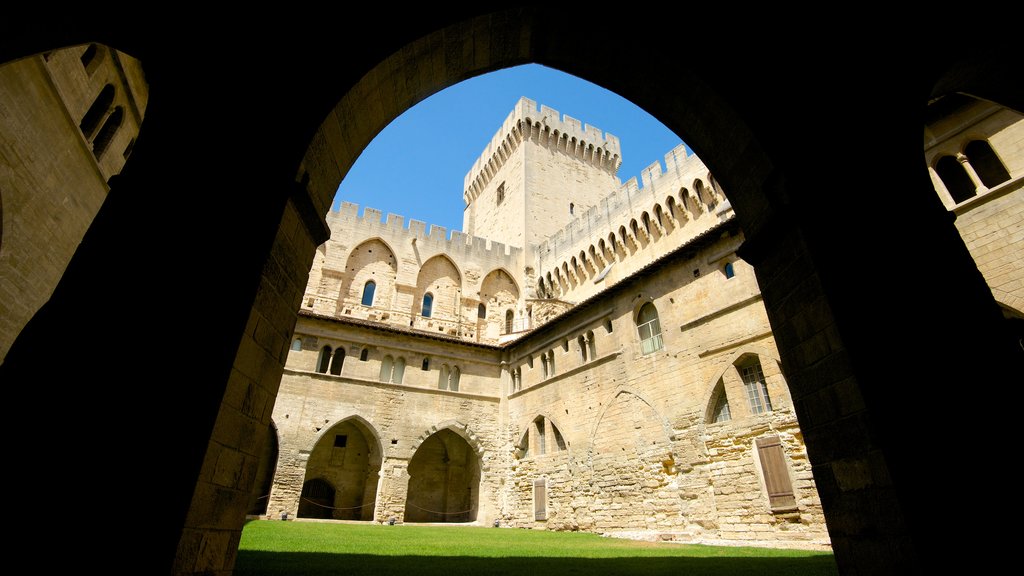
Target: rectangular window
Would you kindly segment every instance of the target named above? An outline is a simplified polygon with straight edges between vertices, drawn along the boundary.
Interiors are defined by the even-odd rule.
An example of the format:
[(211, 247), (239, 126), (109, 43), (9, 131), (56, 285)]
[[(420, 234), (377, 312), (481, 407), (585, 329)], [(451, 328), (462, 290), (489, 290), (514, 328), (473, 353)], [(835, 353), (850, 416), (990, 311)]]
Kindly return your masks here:
[(751, 411), (754, 414), (759, 414), (771, 411), (772, 407), (766, 386), (765, 380), (761, 366), (759, 362), (753, 363), (740, 367), (741, 376), (744, 383)]
[(346, 447), (347, 443), (347, 435), (336, 435), (334, 441), (334, 447), (341, 448)]
[(547, 478), (534, 479), (534, 512), (536, 521), (543, 521), (547, 519)]
[(797, 506), (793, 489), (785, 459), (784, 451), (778, 436), (771, 436), (757, 439), (756, 443), (770, 505), (773, 511), (788, 511), (795, 510)]
[(503, 182), (497, 187), (496, 200), (496, 204), (501, 204), (505, 197), (505, 182)]

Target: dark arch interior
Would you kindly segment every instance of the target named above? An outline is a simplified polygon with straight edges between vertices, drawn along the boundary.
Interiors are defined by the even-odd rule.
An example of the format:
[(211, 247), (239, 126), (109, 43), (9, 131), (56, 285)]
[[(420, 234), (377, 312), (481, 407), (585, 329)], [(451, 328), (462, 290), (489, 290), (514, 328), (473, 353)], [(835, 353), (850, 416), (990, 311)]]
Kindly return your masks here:
[[(351, 520), (369, 520), (373, 517), (380, 466), (380, 451), (375, 434), (358, 420), (350, 419), (337, 423), (324, 433), (310, 453), (306, 464), (303, 494), (300, 499), (297, 514), (299, 518), (309, 518)], [(330, 492), (321, 489), (313, 494), (307, 495), (305, 487), (316, 480), (331, 486)]]
[[(25, 392), (27, 404), (47, 404), (49, 419), (77, 419), (83, 411), (106, 414), (131, 391), (122, 386), (71, 386), (40, 370), (55, 338), (76, 343), (64, 355), (79, 382), (108, 381), (110, 342), (118, 342), (118, 371), (147, 375), (147, 387), (162, 394), (145, 416), (158, 422), (190, 421), (172, 437), (128, 433), (123, 417), (95, 418), (93, 436), (119, 439), (118, 451), (75, 451), (94, 470), (121, 470), (125, 454), (161, 454), (159, 459), (135, 459), (133, 474), (152, 480), (133, 487), (98, 474), (80, 478), (78, 489), (98, 501), (145, 501), (159, 483), (165, 509), (144, 531), (125, 530), (121, 514), (103, 514), (104, 528), (67, 543), (67, 569), (79, 568), (70, 559), (94, 558), (109, 572), (209, 573), (230, 569), (251, 486), (231, 485), (214, 473), (222, 450), (256, 458), (269, 414), (281, 369), (276, 340), (255, 327), (272, 322), (285, 348), (312, 256), (326, 232), (322, 219), (339, 182), (367, 142), (392, 119), (433, 92), (469, 77), (507, 66), (536, 61), (593, 81), (630, 99), (682, 136), (727, 190), (746, 237), (742, 257), (754, 265), (807, 443), (840, 570), (846, 573), (917, 573), (942, 570), (954, 550), (1001, 549), (1003, 535), (985, 530), (951, 530), (935, 471), (950, 462), (949, 442), (922, 442), (938, 414), (948, 414), (950, 395), (910, 392), (912, 382), (999, 383), (1019, 379), (1020, 346), (1001, 337), (1001, 314), (934, 192), (921, 153), (921, 130), (927, 99), (961, 90), (1024, 111), (1012, 36), (991, 31), (986, 42), (943, 47), (917, 19), (887, 19), (869, 43), (861, 35), (879, 22), (848, 22), (845, 29), (769, 26), (743, 33), (757, 56), (739, 60), (713, 47), (731, 40), (722, 27), (689, 27), (682, 43), (678, 22), (626, 7), (616, 17), (583, 11), (564, 21), (538, 9), (439, 11), (415, 7), (375, 31), (373, 42), (337, 32), (337, 24), (282, 10), (256, 27), (208, 15), (200, 27), (186, 14), (153, 20), (53, 18), (41, 9), (23, 17), (48, 22), (0, 34), (0, 63), (57, 47), (94, 42), (118, 48), (142, 60), (151, 89), (145, 129), (52, 298), (24, 329), (0, 368), (0, 381)], [(1010, 480), (957, 463), (957, 493), (985, 497), (987, 507), (1014, 493)], [(123, 287), (142, 285), (159, 305), (159, 327), (146, 338), (124, 338), (125, 329), (158, 320), (125, 303)], [(868, 165), (884, 176), (884, 204), (867, 209), (860, 202), (874, 177), (837, 176), (837, 166)], [(972, 444), (971, 462), (999, 461), (999, 442)], [(9, 457), (49, 470), (32, 445), (14, 445)], [(627, 21), (644, 22), (644, 42), (615, 42)], [(152, 350), (182, 350), (183, 340), (197, 345), (152, 371)], [(150, 266), (132, 266), (126, 245), (144, 239)], [(271, 32), (290, 39), (249, 59), (238, 48), (264, 45)], [(891, 256), (894, 246), (915, 247), (915, 274), (908, 278), (905, 258)], [(21, 411), (10, 425), (39, 431), (36, 411)], [(61, 491), (60, 474), (43, 474), (41, 493)], [(906, 44), (935, 46), (926, 62), (902, 49)], [(977, 414), (986, 398), (956, 400), (957, 408)], [(922, 285), (957, 295), (953, 308)], [(221, 137), (196, 139), (196, 125), (209, 126)], [(15, 502), (14, 514), (33, 523), (32, 511)], [(45, 428), (35, 444), (61, 440)], [(991, 437), (1010, 438), (998, 421)]]
[(442, 522), (446, 523), (469, 522), (476, 520), (479, 494), (480, 474), (479, 458), (467, 441), (449, 429), (443, 429), (429, 436), (417, 449), (409, 464), (409, 481), (404, 518), (405, 522)]

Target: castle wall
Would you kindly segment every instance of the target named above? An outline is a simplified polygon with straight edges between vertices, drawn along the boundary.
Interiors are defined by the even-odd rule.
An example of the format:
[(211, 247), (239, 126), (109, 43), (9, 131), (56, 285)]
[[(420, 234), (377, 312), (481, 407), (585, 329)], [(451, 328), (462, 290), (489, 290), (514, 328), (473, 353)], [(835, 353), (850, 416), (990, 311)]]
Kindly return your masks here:
[[(707, 254), (732, 253), (743, 240), (739, 235), (726, 236), (694, 256), (666, 264), (656, 275), (633, 281), (599, 303), (567, 314), (511, 346), (509, 368), (521, 370), (522, 389), (510, 393), (508, 442), (519, 445), (539, 415), (555, 423), (565, 440), (566, 450), (550, 449), (542, 456), (533, 448), (509, 470), (506, 521), (515, 526), (621, 532), (655, 531), (682, 540), (716, 542), (749, 542), (812, 546), (829, 542), (806, 455), (752, 269), (740, 260), (734, 262), (735, 275), (729, 278), (707, 263)], [(774, 510), (769, 502), (755, 440), (779, 437), (797, 504), (785, 510)], [(760, 414), (752, 413), (738, 367), (755, 359), (760, 361), (773, 410)], [(644, 355), (634, 317), (643, 302), (653, 302), (658, 311), (664, 348)], [(733, 414), (730, 421), (708, 423), (714, 389), (722, 382)], [(535, 480), (547, 478), (547, 520), (534, 521), (532, 500)], [(545, 377), (544, 356), (553, 357), (554, 369)]]
[[(314, 264), (274, 416), (282, 443), (268, 515), (300, 509), (302, 483), (316, 476), (348, 487), (332, 517), (355, 517), (346, 509), (362, 506), (360, 518), (494, 522), (521, 527), (651, 535), (677, 540), (827, 548), (829, 539), (788, 390), (752, 268), (735, 255), (743, 240), (724, 196), (702, 162), (680, 146), (642, 172), (643, 189), (634, 178), (620, 186), (614, 176), (619, 161), (617, 139), (525, 99), (518, 104), (466, 178), (465, 229), (504, 241), (491, 242), (425, 225), (366, 209), (347, 203), (327, 217), (333, 233)], [(340, 423), (376, 438), (350, 469), (332, 468), (331, 459), (342, 459), (328, 429)], [(445, 507), (448, 501), (463, 502), (467, 490), (480, 496), (472, 519)], [(378, 284), (372, 307), (360, 304), (365, 283), (371, 279)], [(646, 303), (657, 307), (657, 324), (639, 320)], [(435, 465), (442, 452), (457, 464), (453, 470)], [(411, 478), (410, 467), (419, 448), (435, 457), (416, 460)], [(430, 315), (423, 315), (424, 294), (433, 296)], [(659, 259), (656, 273), (644, 268)]]
[(657, 161), (640, 174), (645, 187), (639, 189), (635, 177), (588, 209), (537, 247), (532, 259), (543, 281), (545, 294), (578, 303), (601, 291), (703, 233), (731, 215), (731, 210), (722, 193), (714, 185), (707, 168), (696, 156), (687, 155), (684, 145), (679, 145), (665, 156), (666, 169)]
[[(359, 206), (345, 202), (339, 210), (328, 214), (327, 221), (332, 231), (331, 239), (317, 250), (302, 308), (323, 315), (368, 319), (463, 338), (470, 341), (485, 341), (489, 336), (479, 333), (477, 315), (483, 278), (499, 270), (511, 275), (523, 269), (522, 249), (453, 231), (450, 235), (444, 227), (431, 226), (428, 233), (425, 223), (411, 219), (407, 228), (402, 217), (390, 213), (382, 223), (379, 210), (366, 208), (359, 215)], [(422, 317), (422, 297), (428, 288), (436, 291), (437, 313), (428, 318)], [(372, 306), (363, 306), (361, 300), (366, 281), (371, 279), (377, 283)]]
[[(0, 157), (0, 213), (3, 217), (0, 232), (0, 363), (26, 323), (49, 298), (108, 193), (108, 180), (123, 168), (142, 120), (148, 93), (138, 61), (99, 45), (87, 70), (81, 58), (88, 46), (76, 46), (8, 63), (0, 67)], [(97, 115), (96, 128), (87, 138), (78, 125), (106, 85), (114, 87), (110, 106)], [(116, 106), (124, 111), (120, 127), (111, 134), (106, 150), (97, 157), (93, 151), (93, 142)]]
[(958, 215), (956, 225), (996, 301), (1006, 307), (1011, 308), (1018, 317), (1024, 317), (1024, 263), (1020, 256), (1024, 240), (1024, 175), (1006, 185), (997, 191), (991, 192)]
[(546, 106), (539, 106), (531, 99), (521, 98), (495, 136), (466, 176), (464, 197), (467, 204), (463, 227), (469, 234), (477, 234), (515, 246), (534, 246), (566, 225), (577, 211), (582, 212), (596, 204), (620, 184), (615, 174), (620, 162), (619, 139), (593, 126), (585, 126), (578, 120)]
[[(985, 102), (977, 102), (930, 127), (926, 132), (925, 156), (935, 188), (946, 207), (956, 215), (955, 224), (997, 302), (1019, 317), (1024, 317), (1024, 265), (1020, 257), (1020, 247), (1024, 243), (1024, 118), (1016, 112)], [(1008, 181), (985, 190), (957, 205), (934, 168), (938, 158), (959, 154), (972, 140), (986, 140), (1010, 177)]]
[[(365, 504), (369, 504), (371, 491), (375, 504), (366, 518), (384, 522), (393, 516), (401, 522), (405, 510), (409, 463), (420, 444), (437, 431), (447, 427), (464, 439), (473, 451), (481, 469), (477, 518), (496, 518), (500, 507), (500, 473), (506, 458), (498, 419), (500, 358), (497, 349), (472, 347), (457, 341), (440, 341), (415, 335), (387, 334), (362, 326), (301, 316), (295, 333), (304, 346), (290, 352), (273, 418), (280, 435), (279, 461), (268, 508), (270, 518), (298, 510), (302, 484), (311, 469), (314, 476), (325, 476), (332, 466), (311, 456), (315, 445), (339, 423), (354, 419), (375, 438), (369, 444), (381, 446), (378, 454), (370, 457), (380, 463), (377, 478), (367, 478)], [(314, 371), (317, 354), (322, 345), (343, 346), (349, 351), (341, 375), (321, 374)], [(395, 383), (380, 383), (381, 366), (386, 355), (407, 360), (403, 380)], [(437, 388), (441, 364), (459, 367), (462, 373), (459, 392)], [(367, 361), (359, 361), (361, 348), (370, 348)], [(427, 371), (422, 369), (424, 357), (430, 360)]]

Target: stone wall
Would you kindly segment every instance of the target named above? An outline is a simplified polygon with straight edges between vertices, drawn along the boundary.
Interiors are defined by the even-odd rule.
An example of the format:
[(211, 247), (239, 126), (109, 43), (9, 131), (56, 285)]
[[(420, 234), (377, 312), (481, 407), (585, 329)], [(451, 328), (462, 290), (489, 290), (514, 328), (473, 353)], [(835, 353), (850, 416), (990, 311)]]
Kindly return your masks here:
[[(928, 163), (933, 185), (943, 203), (956, 217), (956, 226), (997, 302), (1004, 307), (1004, 315), (1024, 318), (1024, 267), (1019, 256), (1024, 237), (1024, 154), (1024, 118), (1017, 112), (986, 102), (969, 100), (953, 113), (939, 118), (925, 128), (925, 158)], [(963, 154), (969, 143), (985, 140), (1010, 178), (994, 186), (985, 186), (983, 182), (974, 181), (975, 195), (957, 204), (935, 167), (941, 158)], [(982, 158), (958, 157), (966, 173), (977, 175), (982, 168)]]
[[(509, 470), (511, 487), (503, 520), (512, 525), (556, 529), (578, 529), (614, 533), (659, 533), (676, 540), (824, 546), (829, 541), (788, 390), (751, 269), (740, 260), (734, 260), (735, 275), (727, 278), (706, 255), (733, 255), (743, 237), (725, 234), (694, 255), (674, 259), (655, 275), (630, 281), (602, 296), (600, 303), (572, 310), (510, 346), (509, 367), (522, 369), (522, 390), (509, 395), (509, 442), (530, 450), (516, 452), (518, 459)], [(756, 439), (776, 436), (781, 438), (796, 507), (773, 511), (757, 460)], [(663, 348), (645, 354), (635, 325), (636, 312), (645, 301), (658, 307)], [(771, 410), (754, 413), (739, 369), (753, 360), (759, 361)], [(558, 426), (566, 448), (539, 453), (530, 439), (538, 416)], [(534, 521), (534, 482), (547, 478), (547, 519)], [(720, 384), (729, 401), (731, 420), (709, 422)], [(552, 358), (546, 376), (543, 358)]]
[[(148, 93), (139, 61), (102, 45), (67, 47), (0, 66), (0, 155), (4, 160), (4, 169), (0, 171), (0, 324), (0, 363), (20, 331), (51, 295), (107, 195), (109, 179), (120, 172), (130, 154), (146, 108)], [(97, 105), (84, 129), (79, 127), (106, 87), (110, 99)], [(120, 123), (109, 122), (117, 109)], [(106, 144), (96, 146), (98, 137)]]

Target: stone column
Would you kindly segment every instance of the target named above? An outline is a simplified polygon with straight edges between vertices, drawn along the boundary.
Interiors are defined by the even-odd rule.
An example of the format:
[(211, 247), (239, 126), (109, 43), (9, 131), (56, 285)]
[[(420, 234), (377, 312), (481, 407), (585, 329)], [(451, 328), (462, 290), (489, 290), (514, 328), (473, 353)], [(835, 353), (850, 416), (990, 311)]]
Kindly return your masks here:
[(986, 187), (973, 167), (970, 163), (968, 157), (961, 153), (957, 153), (956, 157), (958, 161), (963, 167), (971, 180), (975, 185), (976, 194), (980, 195), (988, 191), (988, 188)]

